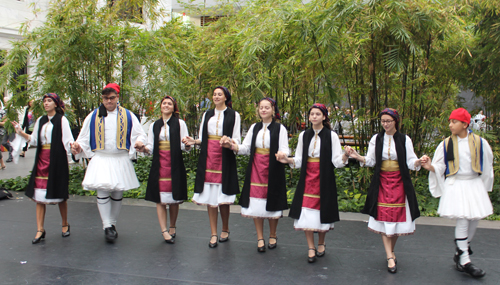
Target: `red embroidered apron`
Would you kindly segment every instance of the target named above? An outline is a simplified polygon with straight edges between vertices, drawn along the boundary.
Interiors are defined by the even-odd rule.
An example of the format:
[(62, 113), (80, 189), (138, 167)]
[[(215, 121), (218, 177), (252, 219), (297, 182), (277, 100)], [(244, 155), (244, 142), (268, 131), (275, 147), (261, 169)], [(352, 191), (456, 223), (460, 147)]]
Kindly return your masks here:
[(307, 166), (306, 174), (304, 192), (303, 198), (302, 207), (318, 210), (320, 210), (320, 158), (316, 158), (308, 157), (306, 168)]
[(222, 183), (222, 147), (220, 146), (220, 142), (221, 136), (209, 135), (208, 137), (207, 158), (206, 165), (205, 182), (208, 183), (218, 183), (218, 184)]

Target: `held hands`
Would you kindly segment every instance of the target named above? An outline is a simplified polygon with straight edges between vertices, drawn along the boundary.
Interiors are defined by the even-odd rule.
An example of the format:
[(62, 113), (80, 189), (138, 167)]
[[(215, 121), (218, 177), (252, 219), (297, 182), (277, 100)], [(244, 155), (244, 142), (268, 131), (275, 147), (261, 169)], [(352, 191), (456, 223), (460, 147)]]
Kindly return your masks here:
[(195, 139), (194, 139), (191, 137), (187, 136), (181, 139), (182, 143), (184, 143), (187, 147), (191, 147), (191, 146), (195, 145)]
[(234, 140), (233, 140), (230, 138), (226, 136), (223, 136), (220, 141), (220, 145), (221, 147), (233, 149)]
[(284, 164), (288, 164), (290, 163), (289, 160), (288, 156), (286, 155), (287, 154), (281, 151), (279, 151), (274, 155), (276, 156), (276, 160)]
[(146, 152), (146, 148), (144, 144), (140, 141), (136, 141), (135, 145), (134, 146), (135, 150), (138, 152)]
[(71, 151), (73, 155), (79, 154), (82, 150), (81, 146), (76, 141), (70, 144), (71, 146)]
[(422, 167), (428, 170), (433, 172), (434, 170), (434, 168), (431, 163), (432, 163), (432, 160), (427, 155), (423, 155), (417, 162), (415, 162), (416, 167), (417, 165), (418, 167), (417, 163), (420, 163)]

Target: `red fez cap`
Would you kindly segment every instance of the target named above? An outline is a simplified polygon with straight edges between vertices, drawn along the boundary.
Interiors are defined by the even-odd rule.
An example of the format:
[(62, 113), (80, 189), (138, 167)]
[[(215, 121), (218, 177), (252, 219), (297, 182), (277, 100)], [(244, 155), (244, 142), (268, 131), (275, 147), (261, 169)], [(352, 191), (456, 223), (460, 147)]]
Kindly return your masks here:
[(449, 120), (453, 119), (456, 120), (463, 122), (467, 124), (471, 124), (470, 123), (471, 116), (466, 109), (462, 108), (458, 108), (453, 111), (452, 112), (450, 115)]
[(114, 83), (110, 83), (108, 84), (104, 87), (104, 89), (109, 88), (111, 88), (115, 90), (118, 95), (120, 91), (120, 86), (118, 84)]

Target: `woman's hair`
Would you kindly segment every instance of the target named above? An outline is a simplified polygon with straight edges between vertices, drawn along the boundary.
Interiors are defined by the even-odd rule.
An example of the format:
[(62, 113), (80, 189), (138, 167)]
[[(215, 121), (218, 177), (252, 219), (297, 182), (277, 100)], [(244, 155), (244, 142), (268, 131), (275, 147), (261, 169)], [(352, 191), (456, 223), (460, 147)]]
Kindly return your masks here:
[(64, 103), (61, 99), (56, 93), (48, 93), (43, 96), (42, 101), (46, 99), (44, 98), (48, 98), (50, 99), (54, 102), (56, 106), (55, 111), (60, 114), (63, 115), (66, 113), (64, 111), (65, 107)]
[(272, 106), (273, 112), (272, 119), (279, 122), (281, 118), (278, 110), (278, 113), (276, 113), (277, 107), (274, 105), (273, 107), (273, 102), (268, 100), (266, 99), (268, 98), (262, 98), (258, 103), (256, 109), (256, 113), (257, 117), (259, 117), (262, 121), (262, 119), (260, 116), (259, 110), (261, 102), (266, 101), (270, 103), (271, 103), (271, 108)]
[[(167, 95), (161, 100), (160, 105), (160, 109), (163, 102), (164, 101), (167, 99), (169, 99), (173, 102), (174, 106), (174, 111), (173, 109), (172, 116), (173, 116), (177, 118), (180, 118), (179, 113), (179, 111), (176, 100), (172, 97)], [(160, 120), (162, 118), (161, 114), (160, 116)]]
[[(308, 114), (308, 118), (310, 115), (310, 113), (313, 108), (317, 108), (318, 109), (322, 112), (325, 117), (325, 118), (322, 123), (324, 127), (330, 130), (332, 130), (332, 128), (330, 124), (330, 121), (328, 117), (328, 112), (326, 108), (323, 104), (320, 104), (316, 103), (309, 109)], [(321, 105), (323, 106), (320, 106)]]

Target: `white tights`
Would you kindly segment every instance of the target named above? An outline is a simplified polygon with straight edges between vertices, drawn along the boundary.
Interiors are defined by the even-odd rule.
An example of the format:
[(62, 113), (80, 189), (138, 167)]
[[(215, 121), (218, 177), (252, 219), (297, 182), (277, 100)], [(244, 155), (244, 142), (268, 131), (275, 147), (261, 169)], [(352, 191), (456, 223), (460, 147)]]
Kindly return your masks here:
[(109, 227), (116, 224), (121, 208), (122, 204), (122, 199), (123, 195), (122, 191), (107, 191), (97, 190), (97, 203), (103, 225), (103, 229)]
[(455, 234), (455, 239), (457, 247), (463, 252), (460, 258), (460, 264), (463, 265), (470, 262), (469, 253), (468, 248), (469, 250), (469, 244), (472, 240), (476, 231), (477, 225), (478, 227), (479, 220), (457, 219), (456, 223)]

